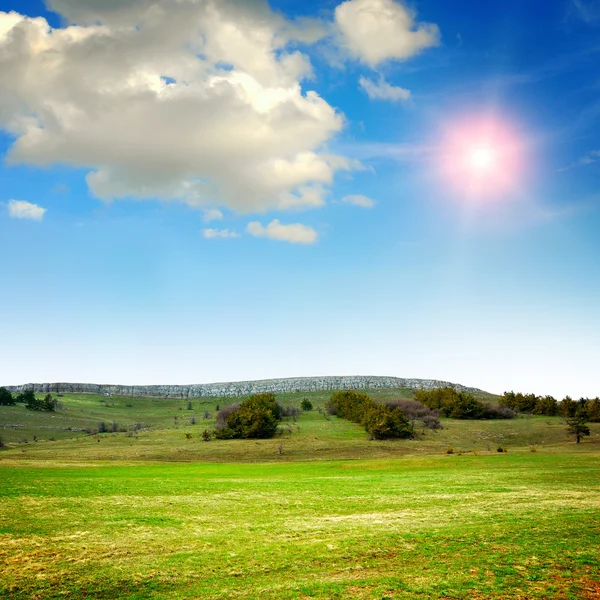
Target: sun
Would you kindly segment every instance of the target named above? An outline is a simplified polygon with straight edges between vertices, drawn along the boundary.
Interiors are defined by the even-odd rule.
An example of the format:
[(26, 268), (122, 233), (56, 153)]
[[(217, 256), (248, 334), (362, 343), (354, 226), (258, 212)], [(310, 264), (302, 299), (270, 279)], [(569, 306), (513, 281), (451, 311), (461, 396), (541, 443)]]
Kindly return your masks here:
[(453, 122), (451, 126), (446, 127), (440, 146), (438, 158), (445, 184), (459, 193), (462, 198), (477, 200), (487, 200), (495, 198), (506, 199), (520, 183), (524, 164), (523, 141), (507, 121), (498, 117), (490, 118), (467, 117)]
[(469, 157), (468, 157), (472, 167), (476, 171), (490, 171), (494, 166), (496, 156), (494, 150), (488, 146), (475, 146), (470, 152)]

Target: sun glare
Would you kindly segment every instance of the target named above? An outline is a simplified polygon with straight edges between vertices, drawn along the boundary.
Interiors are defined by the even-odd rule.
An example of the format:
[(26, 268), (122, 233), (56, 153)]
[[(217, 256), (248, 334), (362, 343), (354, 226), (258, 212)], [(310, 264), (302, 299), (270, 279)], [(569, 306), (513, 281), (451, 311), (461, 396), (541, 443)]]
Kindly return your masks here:
[(522, 141), (508, 124), (497, 118), (476, 119), (471, 117), (463, 120), (446, 129), (445, 135), (441, 145), (440, 160), (444, 180), (464, 198), (472, 200), (507, 199), (521, 180), (523, 165)]

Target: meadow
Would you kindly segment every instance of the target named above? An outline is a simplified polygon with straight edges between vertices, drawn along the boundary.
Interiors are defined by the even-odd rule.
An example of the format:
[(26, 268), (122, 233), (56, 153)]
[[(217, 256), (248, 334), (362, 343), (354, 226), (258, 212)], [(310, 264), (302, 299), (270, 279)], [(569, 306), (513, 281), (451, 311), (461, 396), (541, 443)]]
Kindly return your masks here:
[[(0, 453), (0, 597), (9, 599), (84, 598), (259, 598), (288, 599), (327, 598), (440, 598), (451, 599), (600, 598), (600, 425), (592, 425), (592, 435), (577, 447), (559, 418), (524, 417), (508, 421), (443, 421), (444, 430), (420, 432), (414, 441), (372, 442), (358, 425), (313, 411), (283, 422), (281, 435), (271, 440), (201, 441), (201, 431), (213, 423), (216, 404), (225, 405), (224, 399), (193, 400), (189, 411), (187, 401), (75, 396), (61, 398), (64, 408), (55, 414), (25, 413), (23, 406), (0, 408), (0, 433), (9, 447)], [(78, 429), (93, 428), (98, 422), (115, 423), (127, 431), (89, 435)], [(306, 396), (319, 408), (327, 393), (282, 396), (282, 403), (298, 404)], [(383, 391), (381, 397), (410, 397), (409, 390)], [(497, 453), (498, 444), (509, 452)]]

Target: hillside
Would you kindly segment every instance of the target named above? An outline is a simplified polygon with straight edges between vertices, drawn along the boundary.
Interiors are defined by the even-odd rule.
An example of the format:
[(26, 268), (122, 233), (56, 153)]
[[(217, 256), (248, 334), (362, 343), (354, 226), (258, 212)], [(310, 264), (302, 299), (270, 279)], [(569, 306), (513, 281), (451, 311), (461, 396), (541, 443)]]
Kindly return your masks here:
[[(415, 440), (370, 441), (362, 426), (328, 415), (322, 410), (331, 392), (278, 394), (277, 398), (284, 405), (298, 406), (303, 398), (311, 399), (315, 410), (302, 413), (297, 419), (287, 418), (281, 423), (280, 435), (270, 440), (217, 440), (202, 442), (203, 430), (214, 427), (216, 410), (232, 401), (227, 398), (194, 399), (136, 398), (87, 394), (65, 394), (59, 399), (61, 408), (55, 413), (31, 412), (22, 405), (0, 408), (0, 434), (8, 448), (0, 453), (0, 459), (170, 461), (248, 462), (374, 458), (390, 458), (414, 454), (444, 454), (450, 446), (457, 452), (495, 453), (498, 446), (529, 452), (531, 444), (543, 452), (569, 449), (574, 445), (560, 417), (523, 416), (509, 421), (466, 421), (442, 419), (444, 429), (437, 431), (419, 429)], [(404, 388), (369, 390), (369, 394), (377, 400), (412, 398), (414, 390)], [(592, 425), (592, 437), (585, 440), (581, 450), (596, 448), (600, 445), (600, 425)], [(479, 394), (480, 399), (493, 402), (491, 395)]]

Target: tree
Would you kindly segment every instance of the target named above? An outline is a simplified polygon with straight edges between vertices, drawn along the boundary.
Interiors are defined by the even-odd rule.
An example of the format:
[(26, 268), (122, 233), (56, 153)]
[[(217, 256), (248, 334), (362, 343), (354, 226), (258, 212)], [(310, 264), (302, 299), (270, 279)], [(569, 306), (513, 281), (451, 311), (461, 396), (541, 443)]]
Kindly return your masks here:
[(28, 390), (21, 393), (16, 396), (16, 402), (19, 403), (30, 404), (34, 402), (35, 400), (35, 394), (32, 390)]
[(43, 399), (36, 399), (34, 392), (24, 392), (27, 394), (26, 401), (26, 408), (29, 410), (36, 411), (53, 412), (56, 410), (57, 402), (56, 400), (52, 398), (51, 394), (47, 394)]
[(566, 422), (568, 426), (567, 431), (571, 434), (576, 436), (576, 443), (580, 445), (581, 438), (585, 436), (590, 436), (590, 430), (586, 423), (588, 422), (588, 414), (583, 410), (577, 412), (575, 416), (567, 418)]
[(0, 406), (12, 406), (16, 404), (16, 401), (9, 390), (3, 387), (0, 387)]
[(301, 403), (301, 409), (304, 411), (311, 411), (313, 408), (313, 404), (308, 399), (304, 398)]

